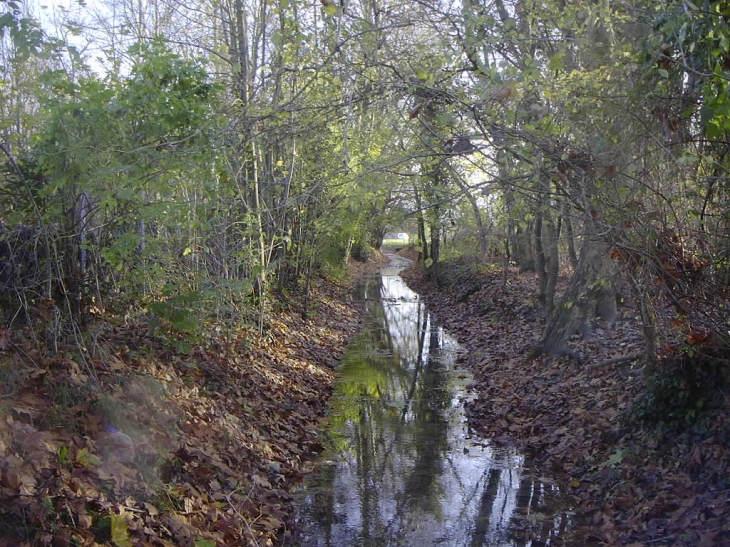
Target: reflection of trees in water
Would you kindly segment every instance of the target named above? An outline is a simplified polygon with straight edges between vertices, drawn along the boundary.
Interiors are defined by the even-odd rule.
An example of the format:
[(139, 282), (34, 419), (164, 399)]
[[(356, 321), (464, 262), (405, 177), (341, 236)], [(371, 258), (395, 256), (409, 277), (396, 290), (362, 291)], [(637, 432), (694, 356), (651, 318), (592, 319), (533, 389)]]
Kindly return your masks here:
[(557, 488), (544, 483), (529, 476), (524, 476), (520, 482), (517, 498), (520, 517), (531, 522), (530, 537), (541, 542), (541, 544), (549, 544), (551, 539), (559, 538), (565, 534), (570, 526), (570, 522), (566, 515), (557, 512), (553, 513), (550, 506), (559, 493)]
[(443, 412), (450, 406), (451, 394), (446, 388), (448, 383), (447, 370), (437, 359), (429, 359), (429, 353), (438, 351), (440, 344), (439, 331), (431, 327), (429, 315), (416, 297), (396, 277), (369, 280), (366, 292), (367, 325), (343, 361), (341, 369), (341, 388), (353, 398), (338, 398), (333, 410), (333, 425), (349, 438), (360, 501), (359, 535), (366, 546), (369, 538), (390, 537), (415, 513), (438, 513), (439, 500), (443, 498), (438, 479), (443, 469), (443, 459), (448, 447), (448, 424)]
[[(340, 367), (340, 378), (332, 404), (329, 430), (333, 453), (343, 460), (341, 464), (322, 466), (309, 498), (312, 509), (309, 514), (316, 539), (311, 545), (342, 546), (420, 545), (440, 544), (461, 545), (525, 545), (507, 538), (508, 524), (520, 499), (529, 513), (532, 504), (541, 504), (535, 482), (520, 476), (521, 456), (505, 454), (495, 457), (490, 448), (481, 460), (467, 460), (450, 446), (454, 440), (450, 414), (454, 393), (448, 352), (442, 351), (442, 332), (431, 323), (427, 312), (418, 299), (396, 276), (369, 279), (362, 294), (367, 294), (365, 327), (351, 344)], [(552, 537), (548, 522), (540, 536)]]
[[(440, 347), (439, 333), (435, 329), (428, 332), (428, 352), (430, 356), (414, 378), (414, 393), (409, 401), (413, 420), (413, 445), (416, 450), (413, 466), (404, 482), (403, 497), (409, 505), (424, 512), (439, 514), (439, 503), (443, 498), (442, 486), (438, 479), (442, 476), (444, 464), (444, 457), (450, 448), (448, 440), (449, 424), (445, 412), (450, 407), (451, 391), (445, 387), (448, 385), (448, 372), (441, 361), (435, 358)], [(425, 328), (420, 340), (425, 341), (427, 331)], [(404, 409), (404, 417), (409, 415)]]

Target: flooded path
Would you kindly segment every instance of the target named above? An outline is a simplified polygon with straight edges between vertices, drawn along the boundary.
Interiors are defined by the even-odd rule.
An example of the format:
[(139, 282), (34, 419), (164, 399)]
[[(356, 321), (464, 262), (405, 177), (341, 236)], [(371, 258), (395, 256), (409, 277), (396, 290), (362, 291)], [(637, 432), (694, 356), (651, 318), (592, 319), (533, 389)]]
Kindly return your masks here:
[(539, 480), (525, 472), (525, 458), (517, 452), (494, 447), (485, 441), (471, 438), (462, 408), (469, 379), (466, 373), (453, 367), (459, 351), (458, 343), (435, 323), (430, 313), (398, 275), (407, 260), (396, 256), (380, 275), (365, 278), (354, 298), (366, 301), (366, 321), (361, 333), (351, 342), (342, 361), (327, 427), (326, 449), (304, 489), (297, 494), (304, 533), (296, 545), (303, 547), (425, 547), (434, 546), (471, 547), (560, 545), (559, 537), (571, 523), (570, 515), (553, 511), (557, 492), (545, 479)]

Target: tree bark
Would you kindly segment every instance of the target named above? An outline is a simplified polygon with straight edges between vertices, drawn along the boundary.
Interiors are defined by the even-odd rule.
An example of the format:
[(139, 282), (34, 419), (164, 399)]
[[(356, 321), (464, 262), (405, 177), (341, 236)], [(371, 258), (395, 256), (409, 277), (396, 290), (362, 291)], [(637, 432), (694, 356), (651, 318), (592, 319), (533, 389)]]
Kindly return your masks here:
[(609, 280), (612, 266), (609, 255), (609, 244), (599, 232), (595, 224), (587, 220), (586, 227), (591, 232), (586, 234), (579, 258), (578, 267), (573, 275), (570, 285), (560, 302), (548, 319), (544, 336), (541, 345), (542, 352), (549, 355), (565, 354), (574, 355), (567, 343), (570, 336), (577, 333), (584, 334), (589, 330), (589, 321), (595, 315), (599, 302), (604, 304), (609, 298), (613, 298), (613, 290)]
[(569, 260), (574, 271), (577, 267), (578, 263), (578, 256), (576, 251), (573, 222), (568, 211), (569, 206), (567, 202), (565, 202), (563, 207), (562, 220), (565, 227), (565, 236)]
[(422, 263), (429, 257), (429, 249), (426, 231), (426, 224), (424, 218), (422, 201), (416, 184), (413, 185), (417, 211), (417, 217), (418, 237), (420, 245), (418, 260)]
[(474, 217), (478, 232), (480, 252), (481, 254), (480, 261), (487, 257), (489, 252), (488, 245), (488, 231), (484, 225), (481, 213), (481, 209), (475, 197), (466, 183), (462, 180), (460, 176), (457, 175), (453, 177), (457, 185), (467, 198), (473, 211)]
[(546, 221), (543, 227), (543, 232), (544, 246), (546, 254), (546, 271), (545, 294), (546, 317), (550, 317), (553, 313), (554, 303), (555, 289), (558, 277), (559, 267), (558, 230), (550, 217)]
[(554, 305), (554, 295), (559, 265), (559, 260), (557, 239), (558, 229), (553, 220), (551, 197), (551, 186), (549, 178), (542, 172), (541, 161), (537, 168), (538, 186), (536, 193), (538, 200), (535, 218), (535, 266), (538, 277), (538, 295), (540, 302), (544, 305), (546, 317), (551, 317)]
[(510, 249), (510, 259), (517, 263), (520, 272), (531, 271), (535, 271), (535, 264), (534, 247), (530, 239), (534, 228), (530, 222), (526, 229), (520, 226), (517, 220), (520, 215), (515, 198), (513, 189), (508, 184), (503, 183), (505, 202), (507, 217), (507, 238)]

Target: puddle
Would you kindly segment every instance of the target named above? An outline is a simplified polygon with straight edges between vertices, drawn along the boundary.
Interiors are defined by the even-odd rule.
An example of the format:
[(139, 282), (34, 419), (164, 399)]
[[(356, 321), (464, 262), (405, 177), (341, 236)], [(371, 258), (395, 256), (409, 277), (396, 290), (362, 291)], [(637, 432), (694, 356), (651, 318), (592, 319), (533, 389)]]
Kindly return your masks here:
[(524, 456), (514, 451), (498, 448), (470, 435), (462, 408), (470, 376), (453, 365), (460, 351), (456, 340), (437, 325), (418, 297), (397, 274), (407, 261), (397, 256), (378, 276), (366, 277), (354, 296), (366, 302), (366, 320), (362, 330), (349, 346), (342, 361), (323, 445), (327, 447), (303, 489), (296, 494), (303, 534), (293, 545), (304, 547), (422, 547), (437, 546), (464, 547), (540, 546), (555, 545), (571, 522), (570, 515), (556, 510), (558, 490), (545, 479), (539, 480), (526, 473)]

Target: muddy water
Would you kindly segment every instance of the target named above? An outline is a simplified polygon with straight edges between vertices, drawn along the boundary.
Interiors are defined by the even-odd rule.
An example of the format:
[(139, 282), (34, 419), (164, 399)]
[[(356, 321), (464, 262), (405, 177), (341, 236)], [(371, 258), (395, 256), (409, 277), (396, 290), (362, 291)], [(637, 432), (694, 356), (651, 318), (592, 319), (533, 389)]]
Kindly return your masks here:
[(554, 510), (558, 493), (546, 478), (538, 479), (527, 472), (525, 459), (520, 453), (491, 446), (487, 441), (471, 438), (462, 409), (469, 377), (453, 366), (460, 350), (456, 341), (441, 329), (419, 299), (397, 275), (405, 259), (392, 257), (390, 267), (363, 282), (355, 297), (365, 301), (367, 313), (364, 328), (349, 347), (338, 371), (340, 375), (332, 402), (323, 453), (305, 488), (297, 494), (303, 533), (294, 545), (325, 547), (533, 546), (560, 545), (560, 537), (571, 524), (570, 515)]

